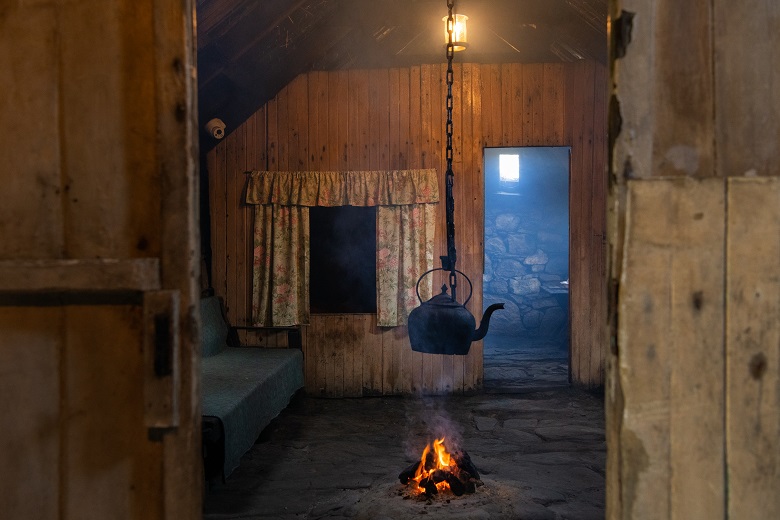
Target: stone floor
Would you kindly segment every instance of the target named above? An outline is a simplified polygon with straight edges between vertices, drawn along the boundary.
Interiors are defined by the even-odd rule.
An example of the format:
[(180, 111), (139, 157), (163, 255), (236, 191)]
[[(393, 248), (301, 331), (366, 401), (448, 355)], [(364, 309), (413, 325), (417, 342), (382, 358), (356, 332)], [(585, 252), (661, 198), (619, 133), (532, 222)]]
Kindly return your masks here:
[(569, 387), (568, 364), (568, 338), (562, 341), (549, 338), (542, 338), (506, 336), (488, 334), (483, 341), (484, 347), (484, 390), (489, 393), (512, 393), (554, 389)]
[[(527, 349), (518, 346), (496, 354), (495, 375), (490, 391), (473, 396), (382, 398), (327, 400), (299, 396), (265, 431), (226, 482), (213, 484), (204, 497), (204, 519), (361, 519), (382, 520), (415, 518), (422, 514), (429, 519), (600, 519), (604, 517), (605, 442), (602, 397), (568, 388), (566, 364), (560, 353), (530, 361)], [(444, 434), (450, 447), (455, 444), (470, 454), (484, 484), (473, 494), (458, 497), (438, 495), (433, 498), (414, 497), (398, 482), (398, 474), (418, 458), (427, 442)], [(486, 347), (486, 377), (491, 356)]]

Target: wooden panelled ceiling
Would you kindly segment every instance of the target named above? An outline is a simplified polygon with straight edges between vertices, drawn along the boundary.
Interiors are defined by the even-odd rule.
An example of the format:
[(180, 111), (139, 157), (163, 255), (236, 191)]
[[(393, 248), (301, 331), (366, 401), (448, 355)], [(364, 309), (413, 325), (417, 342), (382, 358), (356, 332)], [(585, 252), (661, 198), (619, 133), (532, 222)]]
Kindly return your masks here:
[[(299, 74), (313, 70), (404, 67), (423, 64), (446, 62), (442, 17), (447, 15), (447, 0), (197, 0), (197, 25), (199, 116), (201, 127), (214, 116), (226, 122), (228, 134)], [(456, 11), (468, 15), (469, 48), (454, 59), (477, 63), (534, 62), (568, 62), (589, 58), (605, 64), (607, 51), (606, 30), (607, 0), (455, 0)], [(208, 138), (205, 148), (215, 144)]]

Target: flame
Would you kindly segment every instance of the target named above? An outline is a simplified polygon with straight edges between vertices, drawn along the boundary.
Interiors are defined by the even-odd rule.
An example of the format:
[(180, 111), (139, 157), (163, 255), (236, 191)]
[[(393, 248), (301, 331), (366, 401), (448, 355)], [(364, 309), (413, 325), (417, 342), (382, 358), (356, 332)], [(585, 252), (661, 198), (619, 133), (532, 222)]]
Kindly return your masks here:
[[(428, 443), (422, 453), (421, 462), (416, 471), (413, 480), (417, 482), (417, 490), (420, 492), (425, 492), (425, 488), (420, 485), (421, 481), (431, 476), (434, 471), (439, 470), (451, 469), (451, 465), (454, 465), (451, 455), (446, 449), (444, 442), (445, 438), (436, 439), (432, 444)], [(449, 490), (449, 484), (445, 481), (435, 483), (438, 491)], [(432, 452), (432, 458), (428, 459)]]

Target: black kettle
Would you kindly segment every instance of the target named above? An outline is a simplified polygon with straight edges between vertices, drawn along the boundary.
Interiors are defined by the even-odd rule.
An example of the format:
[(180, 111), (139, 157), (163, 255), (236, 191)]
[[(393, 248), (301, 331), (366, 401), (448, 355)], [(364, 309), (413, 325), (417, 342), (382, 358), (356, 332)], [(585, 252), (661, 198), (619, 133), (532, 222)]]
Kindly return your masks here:
[(463, 272), (457, 271), (468, 281), (470, 292), (465, 302), (461, 304), (447, 292), (447, 286), (443, 285), (439, 294), (424, 302), (419, 293), (419, 283), (427, 274), (443, 268), (437, 268), (426, 272), (418, 279), (416, 291), (421, 305), (412, 310), (408, 319), (408, 331), (412, 350), (425, 353), (456, 355), (467, 355), (472, 342), (481, 340), (486, 335), (492, 313), (496, 310), (505, 308), (503, 303), (492, 304), (486, 310), (482, 318), (479, 328), (475, 328), (476, 322), (474, 317), (464, 306), (470, 300), (473, 290), (472, 282)]

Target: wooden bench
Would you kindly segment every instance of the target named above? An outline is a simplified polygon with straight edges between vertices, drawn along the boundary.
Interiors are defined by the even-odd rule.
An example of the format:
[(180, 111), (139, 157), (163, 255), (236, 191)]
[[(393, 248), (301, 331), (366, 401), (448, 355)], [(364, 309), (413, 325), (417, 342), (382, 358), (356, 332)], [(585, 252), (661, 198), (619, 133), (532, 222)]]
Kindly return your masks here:
[(291, 398), (303, 385), (303, 356), (301, 350), (292, 348), (268, 348), (228, 346), (230, 328), (225, 319), (221, 303), (216, 296), (201, 299), (202, 334), (201, 395), (203, 426), (203, 441), (204, 469), (207, 482), (217, 477), (227, 478), (239, 464), (241, 458), (253, 445), (262, 431), (289, 403)]

